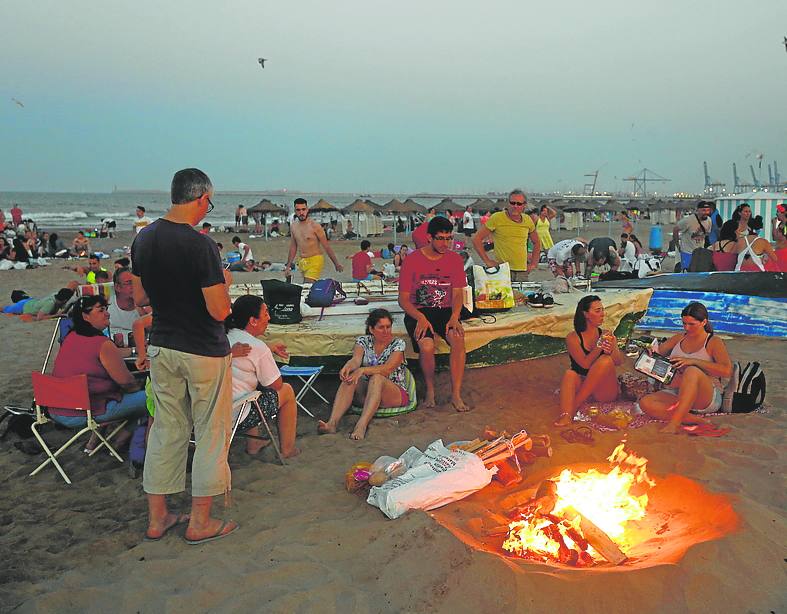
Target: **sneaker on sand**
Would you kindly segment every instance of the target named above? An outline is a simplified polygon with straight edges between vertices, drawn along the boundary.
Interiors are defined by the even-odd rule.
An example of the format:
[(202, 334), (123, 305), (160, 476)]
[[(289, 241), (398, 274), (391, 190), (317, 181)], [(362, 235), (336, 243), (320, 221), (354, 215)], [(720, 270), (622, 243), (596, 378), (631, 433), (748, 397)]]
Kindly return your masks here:
[(544, 293), (542, 298), (543, 302), (543, 307), (547, 308), (551, 308), (554, 307), (554, 300), (553, 296), (549, 293)]
[(737, 390), (740, 378), (740, 366), (738, 362), (733, 363), (733, 368), (731, 376), (725, 388), (722, 399), (721, 410), (724, 413), (732, 413), (732, 404), (735, 391)]
[(540, 308), (544, 306), (544, 298), (542, 292), (539, 292), (528, 295), (528, 304), (532, 307)]

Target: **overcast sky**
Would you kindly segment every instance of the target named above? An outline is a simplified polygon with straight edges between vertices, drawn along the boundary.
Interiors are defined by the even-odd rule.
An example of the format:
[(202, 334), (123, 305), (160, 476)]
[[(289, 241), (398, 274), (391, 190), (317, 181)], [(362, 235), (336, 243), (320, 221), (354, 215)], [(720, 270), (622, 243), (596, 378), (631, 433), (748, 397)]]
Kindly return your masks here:
[[(667, 191), (702, 189), (702, 160), (708, 160), (712, 176), (731, 184), (731, 162), (736, 161), (741, 175), (760, 153), (765, 162), (776, 159), (787, 177), (787, 52), (782, 40), (787, 33), (787, 2), (779, 0), (691, 2), (681, 1), (564, 0), (559, 2), (433, 0), (367, 1), (159, 1), (7, 0), (0, 4), (0, 190), (105, 191), (118, 187), (167, 189), (173, 170), (193, 165), (205, 169), (218, 189), (288, 188), (292, 190), (381, 192), (505, 190), (518, 185), (530, 190), (581, 189), (585, 174), (600, 168), (599, 188), (622, 190), (622, 178), (646, 167), (671, 179)], [(263, 70), (256, 58), (269, 58)]]

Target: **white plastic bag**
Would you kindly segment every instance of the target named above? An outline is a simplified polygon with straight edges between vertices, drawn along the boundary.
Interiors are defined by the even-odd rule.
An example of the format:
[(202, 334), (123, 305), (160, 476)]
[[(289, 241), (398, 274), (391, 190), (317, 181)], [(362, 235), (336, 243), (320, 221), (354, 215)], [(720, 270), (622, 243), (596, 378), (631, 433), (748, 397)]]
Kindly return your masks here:
[(474, 302), (476, 310), (490, 310), (499, 311), (513, 308), (515, 304), (511, 282), (510, 265), (505, 262), (497, 266), (485, 268), (477, 265), (473, 265), (474, 293)]
[(402, 476), (391, 479), (381, 486), (372, 487), (366, 502), (378, 508), (391, 519), (398, 518), (410, 509), (430, 510), (461, 499), (479, 490), (489, 484), (496, 470), (487, 470), (480, 458), (474, 454), (459, 450), (450, 450), (444, 446), (442, 440), (436, 440), (422, 453), (416, 448), (412, 447), (399, 457), (409, 468)]

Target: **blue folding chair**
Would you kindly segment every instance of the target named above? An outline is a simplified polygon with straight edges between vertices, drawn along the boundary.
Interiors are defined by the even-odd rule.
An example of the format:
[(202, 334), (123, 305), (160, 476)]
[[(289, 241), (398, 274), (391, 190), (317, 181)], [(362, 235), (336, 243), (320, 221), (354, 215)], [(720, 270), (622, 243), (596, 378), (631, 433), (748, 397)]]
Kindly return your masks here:
[(294, 377), (300, 380), (303, 385), (296, 394), (296, 402), (298, 406), (312, 418), (317, 418), (301, 401), (301, 400), (307, 392), (311, 392), (319, 397), (324, 403), (329, 404), (329, 401), (318, 391), (313, 386), (316, 380), (324, 368), (323, 366), (307, 367), (296, 367), (284, 365), (280, 367), (281, 377)]

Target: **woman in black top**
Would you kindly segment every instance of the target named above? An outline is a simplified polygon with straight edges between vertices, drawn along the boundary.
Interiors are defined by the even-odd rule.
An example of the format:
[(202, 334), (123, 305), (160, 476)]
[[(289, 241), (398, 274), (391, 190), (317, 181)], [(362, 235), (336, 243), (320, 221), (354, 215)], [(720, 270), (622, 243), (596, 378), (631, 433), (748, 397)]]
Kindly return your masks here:
[(592, 396), (598, 402), (612, 402), (618, 397), (619, 387), (615, 367), (622, 364), (623, 358), (617, 344), (617, 339), (611, 331), (604, 332), (600, 327), (604, 319), (604, 309), (599, 297), (594, 295), (584, 296), (578, 303), (574, 317), (574, 331), (565, 338), (570, 360), (570, 368), (564, 373), (560, 389), (560, 405), (561, 413), (554, 425), (559, 426), (567, 426), (571, 424), (580, 405)]

